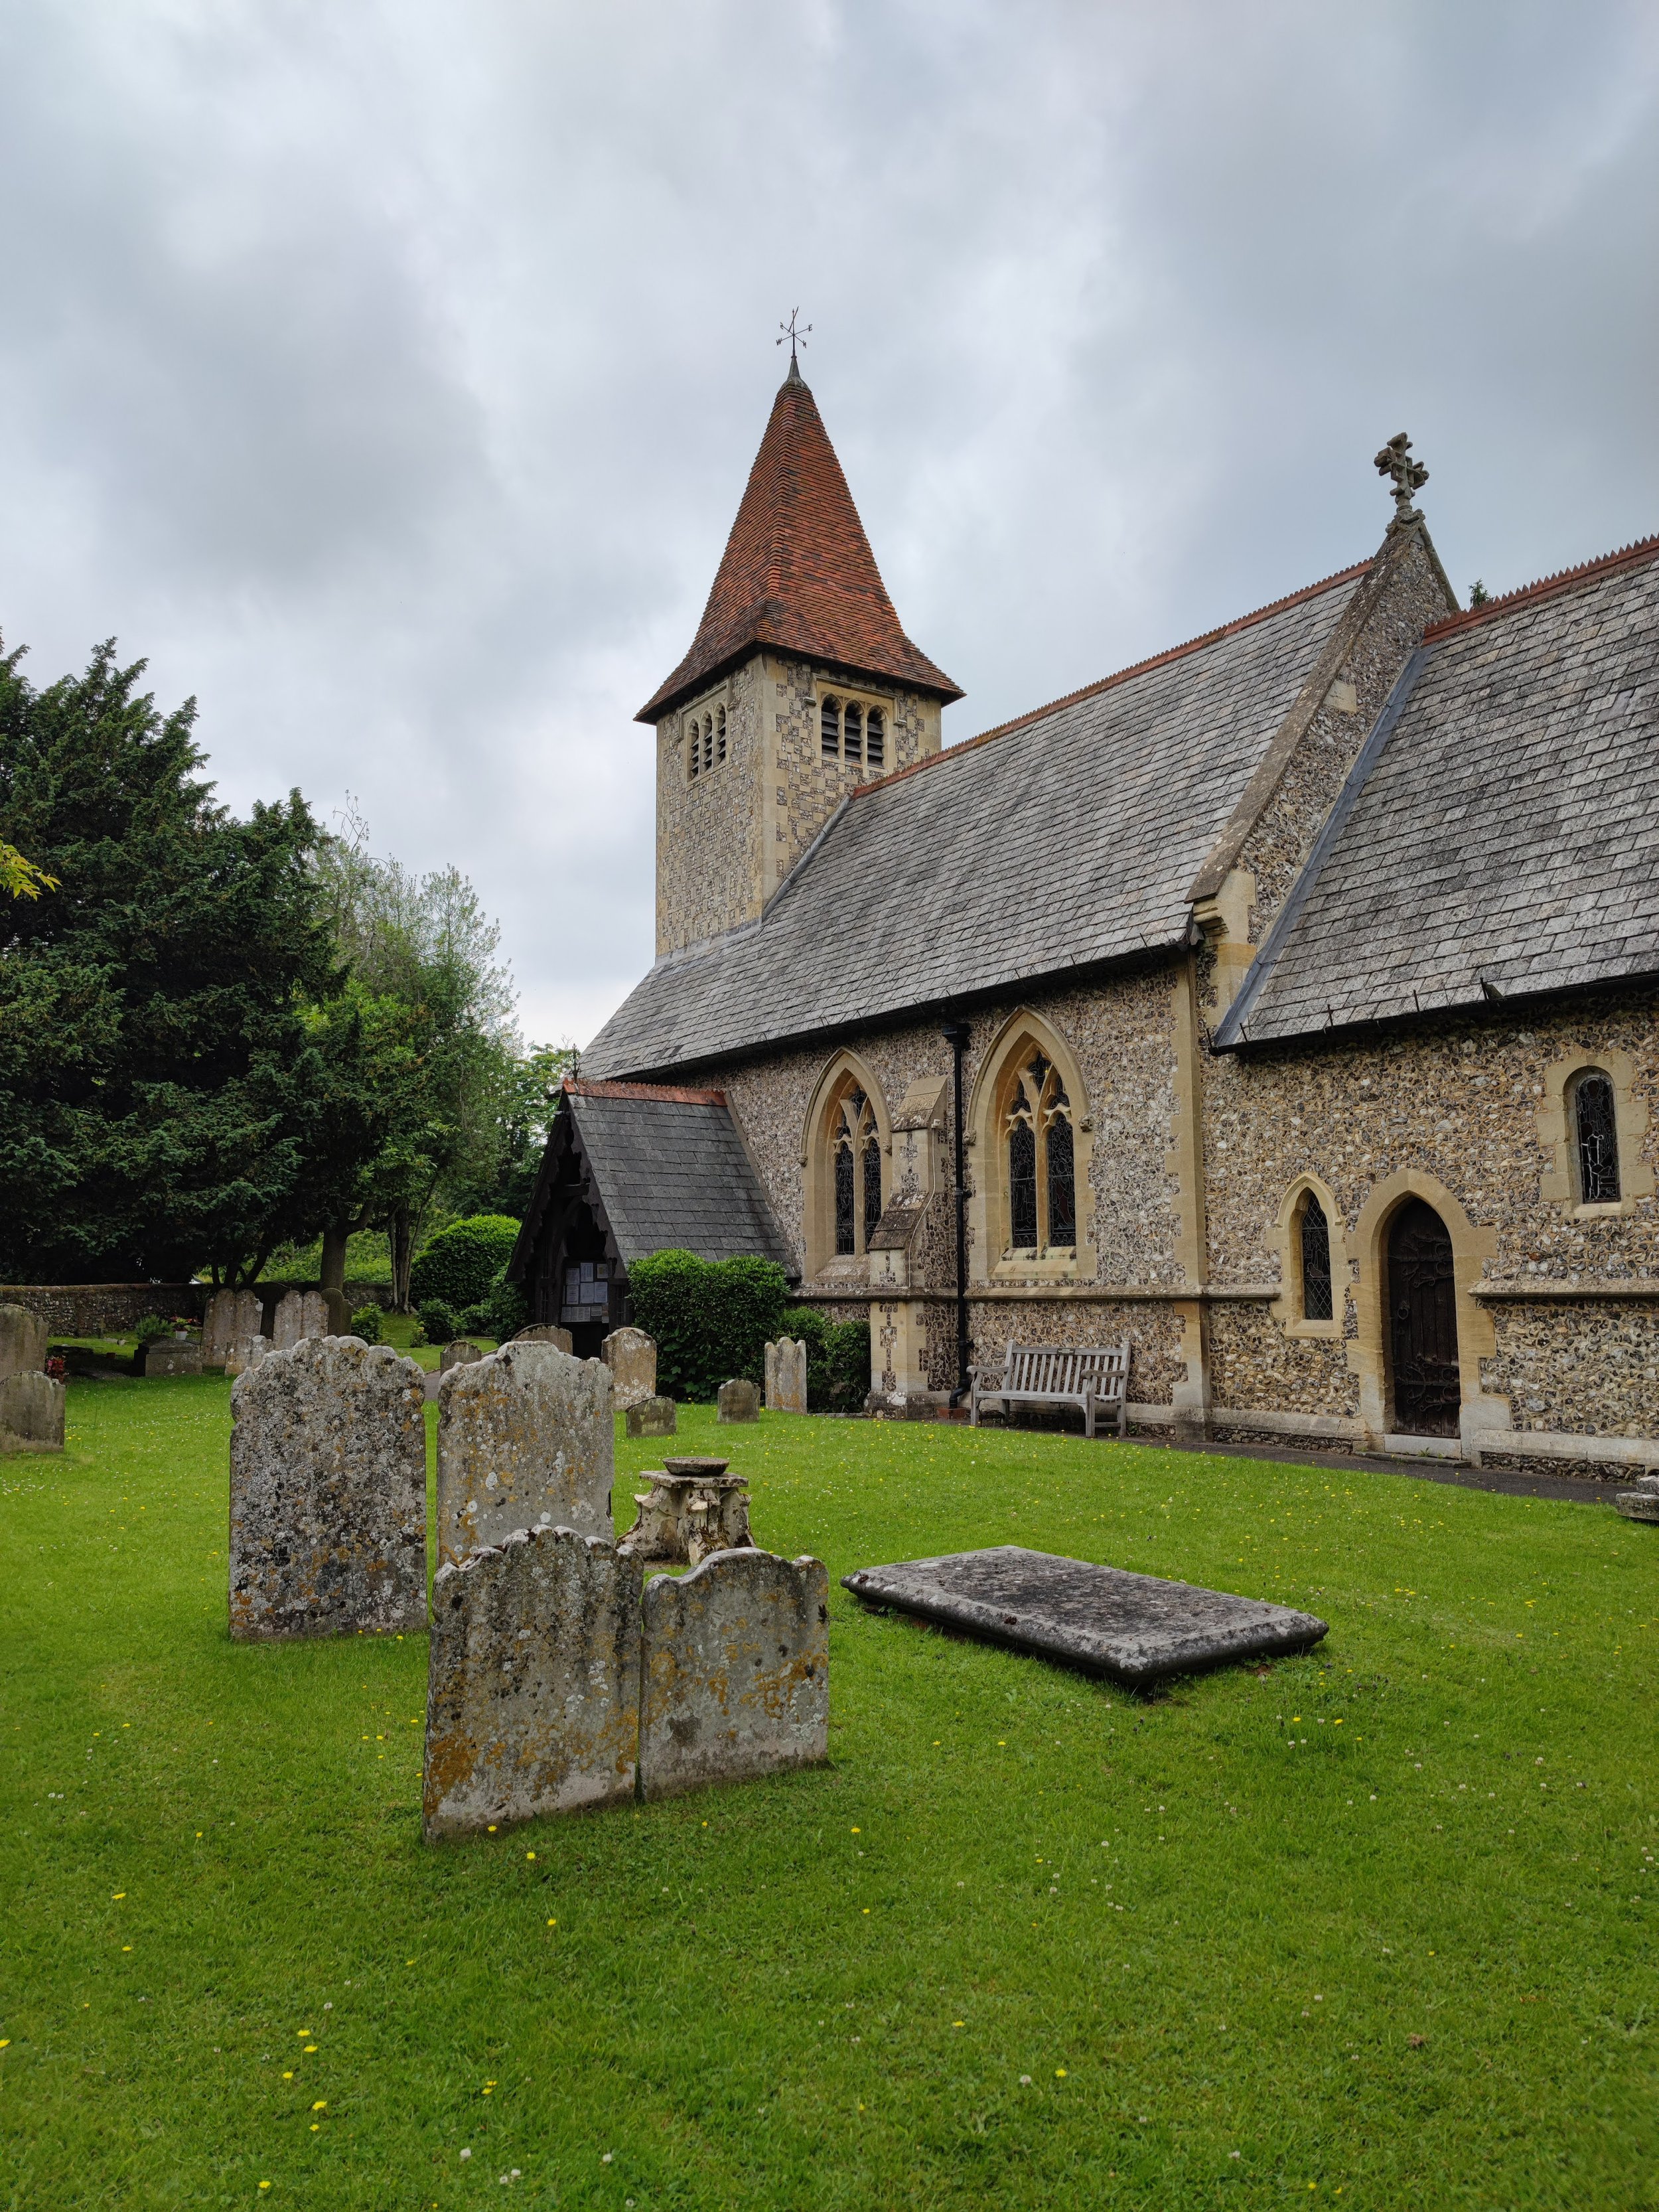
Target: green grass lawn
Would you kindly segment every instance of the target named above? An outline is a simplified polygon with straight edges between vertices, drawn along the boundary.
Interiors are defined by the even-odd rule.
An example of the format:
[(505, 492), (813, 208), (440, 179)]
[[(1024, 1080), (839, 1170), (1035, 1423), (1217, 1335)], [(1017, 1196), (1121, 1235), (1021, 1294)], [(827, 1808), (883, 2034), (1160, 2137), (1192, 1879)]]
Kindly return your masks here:
[[(0, 1462), (6, 1817), (0, 1968), (0, 2205), (68, 2206), (781, 2208), (998, 2207), (1641, 2207), (1658, 2204), (1655, 1534), (1598, 1504), (1522, 1501), (1405, 1479), (1182, 1455), (1058, 1436), (773, 1417), (717, 1437), (751, 1480), (757, 1540), (826, 1559), (832, 1576), (830, 1768), (428, 1850), (417, 1827), (425, 1640), (232, 1648), (225, 1637), (227, 1386), (209, 1378), (73, 1385), (68, 1456)], [(854, 1565), (1010, 1540), (1294, 1602), (1332, 1623), (1317, 1656), (1187, 1680), (1150, 1700), (858, 1608), (832, 1581)], [(710, 1414), (682, 1419), (683, 1449), (717, 1443)], [(661, 1445), (620, 1444), (620, 1468), (646, 1468)]]

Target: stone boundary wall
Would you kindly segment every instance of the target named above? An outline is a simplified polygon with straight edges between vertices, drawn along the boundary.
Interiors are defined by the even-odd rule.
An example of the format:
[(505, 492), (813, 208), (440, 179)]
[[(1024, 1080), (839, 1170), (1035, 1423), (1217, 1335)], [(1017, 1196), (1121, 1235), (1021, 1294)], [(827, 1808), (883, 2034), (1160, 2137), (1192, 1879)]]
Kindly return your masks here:
[(113, 1336), (128, 1333), (144, 1315), (158, 1314), (167, 1318), (184, 1314), (199, 1321), (212, 1286), (192, 1282), (171, 1284), (148, 1282), (56, 1285), (0, 1285), (0, 1303), (21, 1305), (41, 1317), (54, 1337)]

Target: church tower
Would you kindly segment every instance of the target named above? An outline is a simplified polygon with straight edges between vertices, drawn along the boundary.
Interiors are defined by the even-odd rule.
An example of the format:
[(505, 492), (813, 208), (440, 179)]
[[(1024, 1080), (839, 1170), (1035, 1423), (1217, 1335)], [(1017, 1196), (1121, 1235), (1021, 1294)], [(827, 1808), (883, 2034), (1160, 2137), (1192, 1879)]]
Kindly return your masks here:
[(657, 728), (656, 941), (659, 957), (759, 919), (766, 903), (849, 792), (939, 750), (941, 709), (962, 692), (902, 632), (811, 394), (792, 355), (691, 649), (636, 718)]

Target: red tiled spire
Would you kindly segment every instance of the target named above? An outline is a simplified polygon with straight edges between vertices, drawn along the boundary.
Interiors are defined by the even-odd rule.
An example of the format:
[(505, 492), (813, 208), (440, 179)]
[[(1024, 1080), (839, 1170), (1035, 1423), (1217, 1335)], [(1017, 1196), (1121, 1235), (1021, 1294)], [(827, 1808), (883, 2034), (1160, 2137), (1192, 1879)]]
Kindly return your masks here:
[(905, 635), (882, 580), (844, 477), (810, 391), (793, 363), (780, 389), (693, 645), (688, 654), (635, 719), (653, 723), (699, 684), (757, 647), (769, 647), (860, 674), (901, 683), (951, 702), (963, 695)]

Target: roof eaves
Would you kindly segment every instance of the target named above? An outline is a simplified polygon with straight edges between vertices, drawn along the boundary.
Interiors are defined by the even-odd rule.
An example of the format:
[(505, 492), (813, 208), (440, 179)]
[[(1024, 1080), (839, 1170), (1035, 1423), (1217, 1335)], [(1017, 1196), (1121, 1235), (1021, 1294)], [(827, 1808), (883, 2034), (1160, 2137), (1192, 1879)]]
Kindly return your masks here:
[(1437, 641), (1462, 630), (1492, 621), (1520, 607), (1560, 592), (1581, 582), (1659, 556), (1659, 534), (1654, 534), (1606, 554), (1490, 599), (1479, 607), (1460, 611), (1429, 626), (1425, 632), (1425, 641)]

